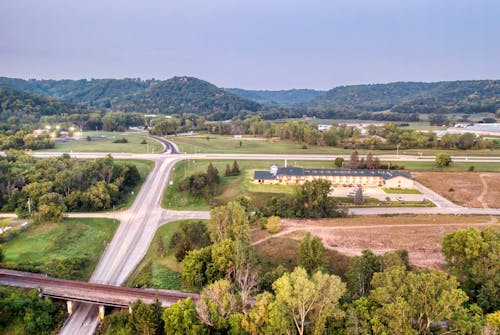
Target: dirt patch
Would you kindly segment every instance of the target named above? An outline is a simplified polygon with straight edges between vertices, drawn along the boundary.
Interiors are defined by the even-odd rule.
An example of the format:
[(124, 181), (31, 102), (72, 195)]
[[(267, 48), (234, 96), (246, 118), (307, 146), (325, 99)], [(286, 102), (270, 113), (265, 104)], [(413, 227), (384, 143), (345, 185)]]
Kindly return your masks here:
[(480, 208), (485, 207), (500, 208), (500, 173), (485, 173), (463, 172), (413, 172), (412, 175), (415, 179), (453, 202), (466, 207), (473, 207)]
[[(402, 215), (400, 216), (381, 216), (315, 220), (283, 220), (283, 229), (279, 234), (264, 236), (260, 233), (259, 239), (254, 239), (254, 246), (265, 244), (268, 248), (277, 240), (287, 239), (296, 241), (301, 239), (306, 232), (322, 238), (326, 247), (348, 256), (360, 255), (363, 249), (370, 249), (378, 254), (399, 249), (408, 249), (411, 264), (418, 267), (439, 268), (444, 267), (444, 258), (441, 252), (441, 241), (444, 236), (456, 230), (472, 226), (481, 229), (491, 226), (500, 227), (500, 218), (484, 216), (425, 215)], [(282, 253), (286, 244), (281, 243), (278, 249)]]

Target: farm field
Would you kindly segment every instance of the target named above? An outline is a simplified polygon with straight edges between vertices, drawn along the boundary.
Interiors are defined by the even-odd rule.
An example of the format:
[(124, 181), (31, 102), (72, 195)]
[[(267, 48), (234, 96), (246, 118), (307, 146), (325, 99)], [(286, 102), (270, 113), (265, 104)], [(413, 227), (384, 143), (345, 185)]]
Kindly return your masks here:
[(408, 249), (411, 264), (418, 267), (441, 268), (444, 264), (444, 258), (441, 252), (441, 241), (444, 236), (458, 229), (473, 227), (480, 229), (493, 226), (500, 230), (500, 217), (476, 216), (430, 215), (401, 215), (397, 216), (351, 217), (336, 219), (298, 220), (282, 219), (282, 232), (272, 235), (263, 230), (256, 230), (253, 234), (253, 244), (257, 250), (264, 248), (268, 255), (282, 255), (288, 253), (288, 245), (295, 245), (308, 232), (323, 239), (326, 248), (330, 249), (349, 257), (360, 254), (365, 249), (370, 249), (377, 254), (381, 254), (398, 249)]
[(118, 225), (117, 221), (109, 219), (98, 219), (92, 218), (78, 219), (66, 218), (61, 223), (46, 223), (30, 227), (9, 241), (0, 244), (5, 256), (3, 266), (17, 269), (47, 273), (56, 277), (63, 277), (80, 280), (88, 280), (100, 257), (106, 245), (112, 238)]
[(168, 223), (159, 228), (144, 258), (132, 274), (126, 283), (126, 286), (133, 287), (142, 287), (157, 288), (174, 289), (178, 290), (182, 289), (181, 280), (181, 270), (180, 263), (176, 260), (172, 250), (169, 250), (169, 246), (172, 236), (182, 223), (193, 221), (191, 220), (183, 220)]
[(413, 177), (418, 181), (452, 201), (458, 204), (466, 207), (493, 208), (500, 208), (500, 173), (488, 173), (466, 172), (459, 173), (451, 172), (414, 172)]
[[(342, 154), (346, 155), (350, 154), (353, 150), (337, 147), (319, 146), (309, 145), (307, 149), (303, 149), (302, 144), (286, 140), (282, 140), (274, 138), (270, 139), (259, 137), (244, 136), (241, 140), (230, 136), (226, 136), (207, 134), (200, 134), (193, 136), (187, 136), (169, 137), (168, 139), (177, 144), (181, 153), (224, 153), (247, 154), (257, 154), (261, 153), (272, 154), (322, 154), (329, 155)], [(434, 155), (438, 153), (445, 152), (451, 155), (468, 156), (485, 156), (500, 155), (500, 150), (496, 149), (492, 150), (488, 149), (474, 150), (451, 150), (429, 149), (399, 149), (399, 155)], [(396, 149), (392, 150), (380, 150), (358, 149), (358, 154), (367, 154), (370, 152), (376, 155), (396, 155)]]
[[(82, 134), (83, 141), (65, 142), (56, 142), (54, 148), (50, 149), (44, 149), (41, 151), (66, 152), (117, 152), (140, 153), (147, 153), (149, 148), (149, 153), (157, 153), (163, 150), (163, 146), (158, 142), (150, 138), (149, 139), (142, 133), (138, 133), (101, 132), (89, 131)], [(88, 136), (106, 136), (106, 139), (100, 140), (87, 141), (84, 139)], [(112, 141), (123, 138), (127, 139), (128, 143), (114, 143)], [(148, 144), (140, 144), (145, 138)]]

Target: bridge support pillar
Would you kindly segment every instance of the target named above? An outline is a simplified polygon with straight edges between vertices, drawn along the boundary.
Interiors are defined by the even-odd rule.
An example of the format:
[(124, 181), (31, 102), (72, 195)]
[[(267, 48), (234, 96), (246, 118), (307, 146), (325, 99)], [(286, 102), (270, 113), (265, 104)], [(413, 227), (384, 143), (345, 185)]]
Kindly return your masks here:
[(75, 303), (73, 301), (69, 300), (67, 302), (67, 311), (70, 316), (73, 312)]
[(105, 315), (105, 307), (104, 305), (100, 305), (99, 308), (98, 315), (101, 321), (104, 319)]

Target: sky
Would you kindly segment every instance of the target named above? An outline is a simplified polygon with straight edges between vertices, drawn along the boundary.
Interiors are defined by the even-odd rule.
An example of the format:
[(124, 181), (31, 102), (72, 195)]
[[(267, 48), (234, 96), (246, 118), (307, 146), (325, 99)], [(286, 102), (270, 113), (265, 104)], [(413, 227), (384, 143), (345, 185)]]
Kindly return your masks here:
[(329, 89), (335, 86), (403, 81), (431, 81), (477, 79), (500, 79), (500, 0), (226, 0), (0, 0), (0, 76), (47, 79), (118, 78), (132, 77), (166, 79), (178, 75), (196, 76), (222, 87), (236, 87), (248, 89), (279, 89), (302, 88)]

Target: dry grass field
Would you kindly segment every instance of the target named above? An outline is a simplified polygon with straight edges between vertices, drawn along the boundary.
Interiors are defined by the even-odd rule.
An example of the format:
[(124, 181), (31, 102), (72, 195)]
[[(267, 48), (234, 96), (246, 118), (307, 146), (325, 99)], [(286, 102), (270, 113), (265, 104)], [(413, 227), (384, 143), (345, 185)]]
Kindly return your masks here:
[(500, 229), (500, 217), (478, 216), (429, 215), (400, 215), (392, 216), (354, 217), (338, 219), (300, 220), (282, 220), (282, 231), (273, 235), (261, 230), (255, 230), (253, 234), (254, 245), (257, 249), (264, 247), (266, 254), (273, 254), (284, 255), (291, 252), (286, 249), (296, 249), (297, 243), (286, 243), (281, 240), (285, 239), (295, 241), (299, 240), (308, 232), (315, 236), (321, 237), (326, 247), (347, 256), (360, 255), (363, 249), (371, 249), (377, 254), (381, 254), (398, 249), (408, 249), (411, 264), (418, 267), (441, 268), (444, 264), (444, 258), (441, 252), (441, 241), (444, 236), (458, 229), (473, 227), (483, 229), (490, 226), (494, 226)]
[(452, 201), (460, 205), (467, 207), (481, 207), (500, 208), (500, 173), (485, 173), (463, 172), (412, 172), (413, 177), (418, 181)]

